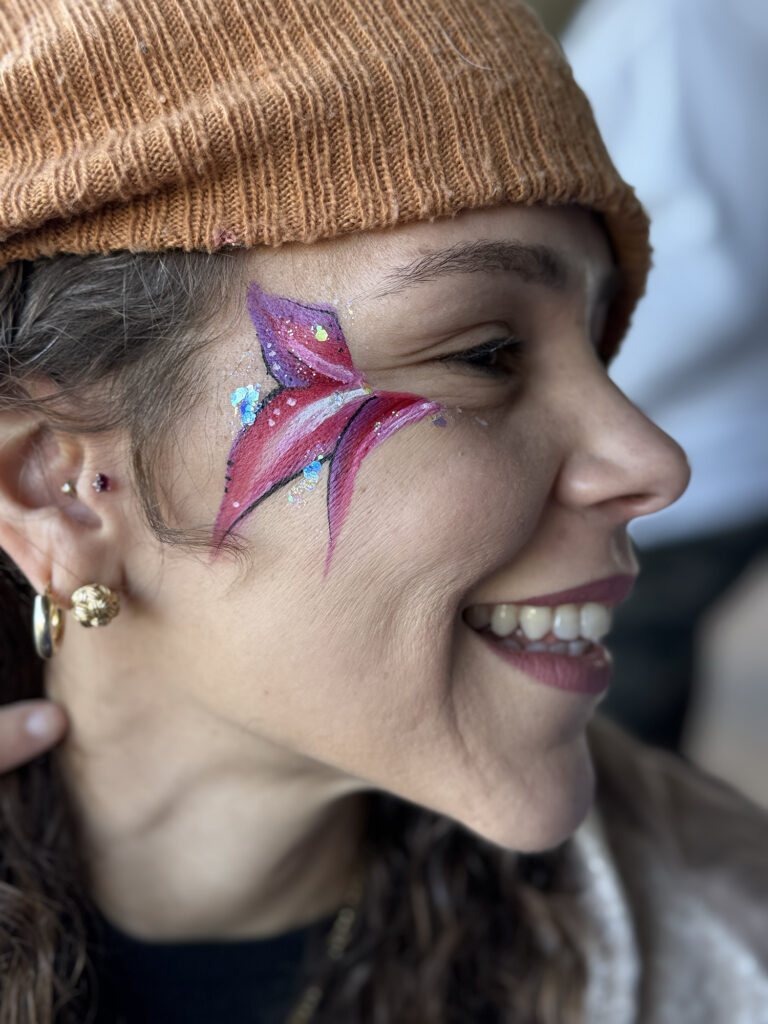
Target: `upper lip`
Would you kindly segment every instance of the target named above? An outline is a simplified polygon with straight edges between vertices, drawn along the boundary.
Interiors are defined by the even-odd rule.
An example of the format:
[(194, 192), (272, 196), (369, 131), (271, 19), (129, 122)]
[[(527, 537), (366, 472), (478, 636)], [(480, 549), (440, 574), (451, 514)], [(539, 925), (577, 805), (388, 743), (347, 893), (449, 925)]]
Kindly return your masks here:
[(570, 603), (576, 604), (590, 602), (600, 603), (610, 607), (617, 604), (629, 596), (636, 580), (636, 574), (617, 574), (612, 576), (592, 581), (576, 587), (537, 596), (500, 601), (475, 603), (496, 604), (505, 603), (519, 605), (555, 606)]

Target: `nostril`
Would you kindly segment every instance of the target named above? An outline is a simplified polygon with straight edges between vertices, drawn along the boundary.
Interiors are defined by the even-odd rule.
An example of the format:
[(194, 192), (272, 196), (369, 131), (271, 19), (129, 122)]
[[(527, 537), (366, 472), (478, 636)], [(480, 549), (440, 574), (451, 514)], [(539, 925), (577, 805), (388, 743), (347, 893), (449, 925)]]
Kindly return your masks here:
[(607, 502), (615, 511), (618, 507), (620, 511), (619, 519), (624, 523), (628, 523), (635, 519), (655, 513), (670, 504), (661, 494), (640, 493), (629, 495), (615, 501)]

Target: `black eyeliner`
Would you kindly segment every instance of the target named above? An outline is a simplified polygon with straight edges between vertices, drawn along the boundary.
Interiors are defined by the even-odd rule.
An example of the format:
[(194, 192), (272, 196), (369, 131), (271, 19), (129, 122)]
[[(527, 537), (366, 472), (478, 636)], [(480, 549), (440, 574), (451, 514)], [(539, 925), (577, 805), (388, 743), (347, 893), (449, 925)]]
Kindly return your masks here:
[(440, 361), (455, 362), (469, 368), (491, 375), (507, 374), (509, 371), (503, 367), (484, 366), (481, 362), (473, 362), (474, 358), (481, 358), (499, 351), (507, 352), (516, 357), (522, 356), (526, 343), (516, 338), (508, 337), (500, 340), (492, 340), (469, 349), (453, 353), (440, 357)]

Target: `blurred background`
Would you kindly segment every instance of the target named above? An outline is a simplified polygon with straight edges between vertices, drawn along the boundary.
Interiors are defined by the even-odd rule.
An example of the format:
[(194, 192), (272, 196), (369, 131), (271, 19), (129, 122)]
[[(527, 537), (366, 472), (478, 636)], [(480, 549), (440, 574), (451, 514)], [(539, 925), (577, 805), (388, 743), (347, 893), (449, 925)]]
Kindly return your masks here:
[(647, 292), (610, 374), (630, 399), (683, 446), (692, 466), (688, 492), (671, 508), (637, 521), (630, 529), (642, 568), (634, 596), (619, 610), (609, 642), (615, 657), (615, 682), (599, 709), (648, 743), (674, 751), (768, 807), (768, 189), (765, 170), (768, 165), (768, 3), (764, 0), (527, 0), (561, 44), (591, 104), (613, 160), (651, 214), (654, 261)]

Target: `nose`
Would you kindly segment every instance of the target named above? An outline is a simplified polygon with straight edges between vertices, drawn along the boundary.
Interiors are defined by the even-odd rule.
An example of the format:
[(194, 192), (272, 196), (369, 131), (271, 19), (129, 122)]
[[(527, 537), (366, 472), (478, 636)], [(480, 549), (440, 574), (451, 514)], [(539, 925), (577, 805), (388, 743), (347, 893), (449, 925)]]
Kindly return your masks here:
[(599, 509), (604, 515), (618, 523), (626, 523), (635, 518), (656, 512), (674, 503), (684, 492), (690, 480), (690, 466), (682, 448), (632, 404), (609, 378), (602, 376), (600, 386), (588, 389), (589, 399), (582, 397), (578, 410), (571, 408), (567, 430), (567, 456), (563, 461), (556, 485), (557, 499), (571, 507)]

